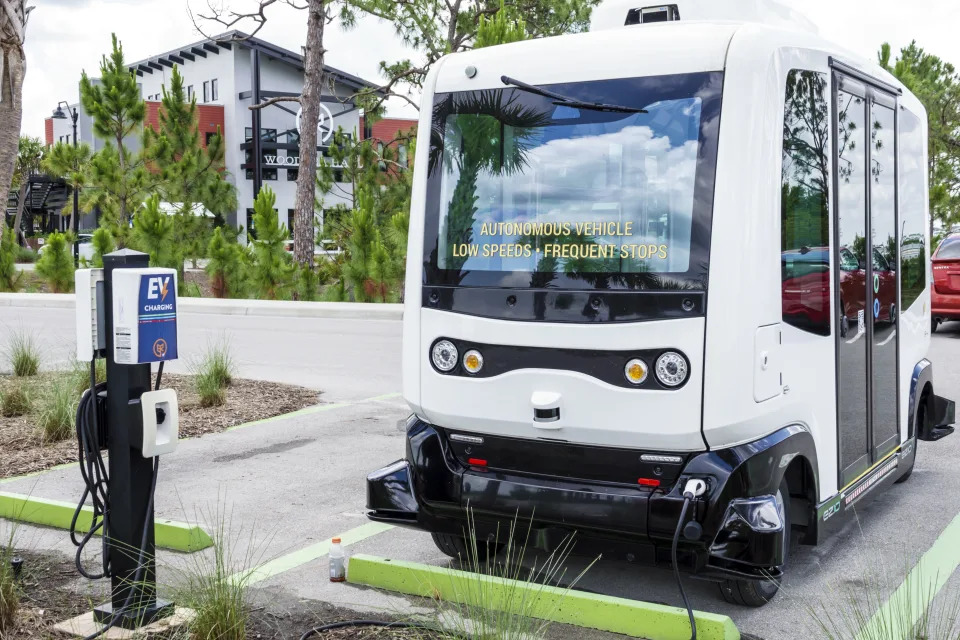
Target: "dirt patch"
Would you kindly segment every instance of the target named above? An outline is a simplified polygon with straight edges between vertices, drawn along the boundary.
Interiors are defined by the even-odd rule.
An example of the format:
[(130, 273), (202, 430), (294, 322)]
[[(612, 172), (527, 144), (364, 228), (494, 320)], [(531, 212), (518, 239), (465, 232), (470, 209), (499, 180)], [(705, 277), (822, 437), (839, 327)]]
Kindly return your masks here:
[[(20, 551), (15, 554), (24, 560), (23, 569), (19, 582), (20, 604), (13, 628), (0, 635), (1, 640), (32, 640), (60, 637), (51, 629), (56, 624), (89, 611), (95, 603), (78, 588), (79, 579), (72, 558), (54, 553), (41, 553)], [(246, 638), (260, 640), (289, 640), (298, 638), (309, 629), (330, 623), (363, 617), (356, 613), (317, 601), (300, 601), (290, 610), (251, 604)], [(318, 640), (384, 640), (405, 639), (434, 640), (442, 637), (423, 630), (364, 627), (348, 627), (313, 635)], [(183, 640), (182, 630), (152, 635), (156, 639)]]
[[(202, 297), (207, 298), (214, 298), (209, 277), (203, 269), (198, 269), (186, 268), (184, 275), (184, 280), (189, 285), (198, 287)], [(180, 295), (184, 295), (186, 292), (180, 292)]]
[(65, 556), (51, 553), (17, 552), (24, 562), (22, 572), (18, 581), (20, 601), (13, 627), (0, 635), (3, 640), (21, 640), (54, 637), (53, 626), (64, 620), (80, 615), (89, 609), (90, 603), (82, 596), (70, 588), (77, 575), (73, 562)]
[[(304, 387), (236, 378), (227, 389), (225, 405), (217, 407), (200, 407), (199, 398), (193, 388), (193, 375), (164, 374), (161, 387), (176, 389), (180, 410), (180, 438), (195, 437), (210, 433), (217, 433), (237, 425), (276, 416), (317, 404), (319, 392)], [(36, 420), (40, 399), (48, 388), (60, 380), (75, 386), (72, 374), (61, 372), (45, 372), (29, 378), (14, 378), (10, 376), (0, 376), (0, 393), (18, 385), (24, 385), (33, 400), (33, 412), (15, 417), (0, 417), (0, 479), (44, 470), (57, 465), (77, 461), (77, 445), (73, 436), (62, 442), (44, 442)]]

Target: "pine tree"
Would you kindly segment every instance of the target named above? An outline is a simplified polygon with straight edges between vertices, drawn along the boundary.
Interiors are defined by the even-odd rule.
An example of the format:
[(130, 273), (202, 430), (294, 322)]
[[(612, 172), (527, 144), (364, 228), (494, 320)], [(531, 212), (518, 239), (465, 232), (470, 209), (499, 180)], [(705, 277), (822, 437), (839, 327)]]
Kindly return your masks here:
[(286, 298), (290, 291), (294, 276), (294, 265), (284, 245), (290, 236), (285, 225), (280, 224), (278, 214), (275, 208), (276, 198), (275, 193), (268, 187), (263, 187), (254, 202), (254, 226), (258, 236), (253, 242), (254, 263), (252, 267), (251, 282), (258, 297), (272, 300)]
[(11, 228), (6, 227), (0, 237), (0, 292), (14, 292), (19, 291), (23, 273), (19, 271), (16, 265), (16, 259), (18, 252), (19, 246), (16, 241), (16, 236)]
[(214, 296), (218, 298), (239, 297), (243, 290), (243, 279), (242, 248), (224, 235), (223, 229), (218, 227), (214, 229), (206, 252), (208, 260), (205, 269), (210, 281), (211, 288)]
[(158, 174), (157, 191), (166, 202), (179, 204), (175, 221), (175, 245), (183, 257), (194, 262), (204, 255), (210, 238), (211, 224), (207, 217), (195, 215), (194, 205), (199, 204), (216, 215), (237, 209), (236, 190), (224, 177), (224, 144), (220, 133), (211, 137), (205, 149), (201, 142), (195, 97), (187, 98), (182, 76), (176, 65), (172, 69), (169, 88), (163, 87), (162, 107), (159, 111), (159, 128), (155, 131), (148, 126), (143, 133), (147, 159)]
[(134, 74), (125, 64), (122, 47), (114, 33), (110, 57), (103, 56), (100, 67), (100, 83), (94, 83), (84, 70), (80, 85), (81, 102), (85, 110), (92, 117), (94, 134), (107, 142), (102, 150), (93, 155), (90, 165), (90, 182), (95, 188), (86, 200), (87, 207), (98, 205), (104, 213), (103, 223), (109, 226), (120, 247), (127, 245), (130, 217), (141, 205), (148, 190), (150, 177), (143, 164), (143, 154), (131, 151), (124, 143), (124, 139), (138, 131), (145, 119), (145, 108)]
[(149, 254), (151, 266), (160, 267), (177, 268), (178, 261), (173, 247), (174, 231), (174, 224), (173, 219), (160, 209), (160, 199), (158, 194), (153, 194), (147, 201), (144, 207), (137, 214), (134, 219), (134, 237), (138, 246)]
[(47, 282), (53, 293), (61, 293), (70, 292), (73, 287), (75, 266), (71, 249), (73, 235), (55, 232), (48, 237), (42, 254), (36, 264), (36, 270)]
[(92, 236), (92, 243), (94, 251), (93, 258), (93, 268), (103, 268), (103, 256), (108, 253), (112, 252), (115, 248), (115, 244), (112, 236), (108, 230), (102, 227), (95, 230)]

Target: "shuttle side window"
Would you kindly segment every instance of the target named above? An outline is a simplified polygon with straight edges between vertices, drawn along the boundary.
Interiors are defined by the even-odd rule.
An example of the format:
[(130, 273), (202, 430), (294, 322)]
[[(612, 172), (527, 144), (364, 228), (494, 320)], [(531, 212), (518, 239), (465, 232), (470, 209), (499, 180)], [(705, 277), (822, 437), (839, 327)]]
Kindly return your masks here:
[(830, 121), (828, 105), (829, 82), (825, 73), (792, 69), (787, 78), (783, 133), (783, 154), (781, 196), (781, 260), (783, 321), (806, 331), (825, 336), (830, 335), (830, 311), (829, 190), (830, 165), (829, 161)]
[(920, 119), (910, 111), (901, 110), (899, 125), (900, 138), (899, 161), (899, 177), (901, 240), (900, 258), (901, 280), (901, 309), (907, 309), (916, 301), (926, 286), (925, 277), (928, 267), (927, 263), (928, 253), (925, 247), (926, 169), (924, 149), (924, 132)]

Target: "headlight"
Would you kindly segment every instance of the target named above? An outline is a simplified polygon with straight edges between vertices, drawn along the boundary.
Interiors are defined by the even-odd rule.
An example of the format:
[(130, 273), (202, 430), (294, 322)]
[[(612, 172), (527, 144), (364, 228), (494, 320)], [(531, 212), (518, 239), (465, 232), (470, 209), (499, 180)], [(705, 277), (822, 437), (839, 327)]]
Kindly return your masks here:
[(666, 352), (657, 359), (655, 371), (657, 379), (664, 385), (670, 387), (675, 387), (681, 384), (686, 380), (688, 373), (688, 366), (684, 357), (678, 353), (674, 352)]
[(434, 366), (439, 370), (443, 372), (449, 372), (455, 368), (458, 362), (458, 351), (455, 345), (447, 339), (436, 341), (431, 350), (431, 356)]
[(648, 372), (648, 368), (646, 364), (642, 359), (634, 358), (629, 361), (626, 365), (624, 371), (626, 379), (632, 384), (637, 385), (641, 384), (646, 380)]
[(470, 350), (465, 353), (463, 360), (463, 366), (466, 371), (471, 374), (476, 374), (483, 368), (483, 356), (478, 350)]

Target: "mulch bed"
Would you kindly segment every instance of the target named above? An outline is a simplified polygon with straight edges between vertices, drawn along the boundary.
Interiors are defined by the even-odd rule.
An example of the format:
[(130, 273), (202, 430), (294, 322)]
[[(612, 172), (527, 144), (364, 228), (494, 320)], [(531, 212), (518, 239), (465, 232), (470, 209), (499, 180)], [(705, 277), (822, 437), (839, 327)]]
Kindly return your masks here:
[[(276, 416), (317, 404), (319, 392), (304, 387), (244, 379), (234, 379), (226, 392), (226, 404), (216, 407), (202, 407), (192, 385), (193, 375), (164, 374), (161, 387), (177, 390), (180, 411), (180, 438), (187, 438), (220, 432), (237, 425)], [(33, 414), (15, 417), (0, 417), (0, 479), (38, 471), (77, 460), (77, 445), (73, 436), (59, 443), (44, 443)], [(64, 372), (45, 372), (27, 379), (0, 375), (0, 390), (18, 384), (26, 384), (31, 388), (35, 398), (41, 394), (44, 387), (53, 384)]]
[[(19, 551), (15, 554), (24, 560), (23, 571), (18, 581), (20, 601), (13, 627), (0, 633), (1, 640), (36, 640), (40, 638), (64, 637), (54, 634), (52, 627), (61, 622), (87, 612), (94, 603), (77, 589), (78, 577), (72, 558), (59, 554)], [(301, 600), (291, 611), (281, 611), (272, 607), (251, 607), (245, 636), (249, 639), (262, 640), (294, 640), (310, 629), (327, 623), (363, 617), (359, 614), (324, 603)], [(441, 637), (425, 631), (381, 628), (353, 628), (339, 629), (312, 636), (318, 640), (431, 640)], [(184, 640), (183, 630), (174, 630), (149, 636), (157, 640)]]

